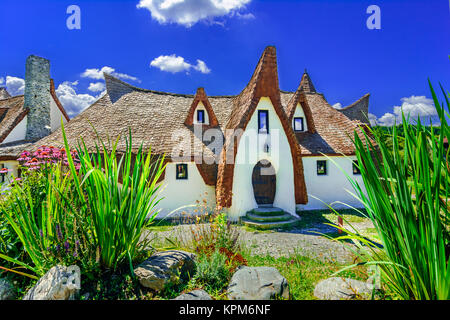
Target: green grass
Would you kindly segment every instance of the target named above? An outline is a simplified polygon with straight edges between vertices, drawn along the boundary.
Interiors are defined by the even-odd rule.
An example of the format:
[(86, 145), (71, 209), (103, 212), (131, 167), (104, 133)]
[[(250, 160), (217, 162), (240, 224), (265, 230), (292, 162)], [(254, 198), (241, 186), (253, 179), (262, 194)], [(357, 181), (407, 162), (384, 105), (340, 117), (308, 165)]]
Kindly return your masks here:
[(153, 223), (149, 225), (146, 229), (153, 232), (163, 232), (172, 230), (172, 229), (177, 225), (169, 220), (164, 219), (161, 219), (153, 221)]
[[(290, 257), (285, 257), (275, 258), (271, 256), (257, 256), (245, 255), (249, 266), (262, 266), (275, 267), (287, 280), (289, 284), (291, 299), (296, 300), (311, 300), (315, 299), (313, 292), (316, 284), (321, 280), (331, 277), (333, 273), (345, 266), (337, 263), (323, 262), (317, 259), (312, 259), (298, 254)], [(344, 272), (339, 276), (352, 278), (357, 280), (366, 281), (368, 276), (366, 267), (358, 267)]]

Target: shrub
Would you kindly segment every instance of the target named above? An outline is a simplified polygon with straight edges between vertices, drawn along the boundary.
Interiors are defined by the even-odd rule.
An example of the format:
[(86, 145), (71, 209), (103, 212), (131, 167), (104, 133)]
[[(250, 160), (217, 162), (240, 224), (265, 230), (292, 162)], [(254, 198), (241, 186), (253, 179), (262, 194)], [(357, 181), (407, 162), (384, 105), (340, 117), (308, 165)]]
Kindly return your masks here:
[(76, 262), (86, 269), (95, 268), (99, 263), (101, 267), (115, 270), (121, 263), (128, 262), (132, 271), (132, 262), (147, 243), (140, 241), (143, 230), (154, 218), (156, 214), (155, 207), (159, 201), (157, 196), (159, 188), (156, 184), (164, 169), (163, 158), (154, 159), (150, 151), (145, 154), (141, 146), (135, 155), (132, 151), (131, 132), (128, 138), (125, 152), (118, 158), (116, 154), (118, 139), (109, 153), (102, 139), (98, 138), (94, 155), (90, 153), (82, 140), (75, 151), (65, 152), (70, 149), (62, 122), (62, 130), (65, 148), (61, 149), (43, 147), (31, 158), (30, 153), (23, 153), (20, 160), (25, 164), (24, 177), (22, 182), (15, 181), (7, 196), (10, 201), (0, 201), (0, 213), (7, 221), (22, 245), (26, 256), (21, 260), (2, 251), (0, 258), (28, 269), (41, 276), (52, 266), (57, 263), (71, 264)]
[(227, 257), (218, 251), (214, 251), (211, 255), (205, 254), (201, 254), (198, 258), (196, 266), (196, 272), (192, 280), (194, 285), (202, 286), (206, 287), (208, 291), (219, 291), (223, 289), (228, 283), (230, 274), (230, 269), (227, 263)]
[[(348, 231), (349, 235), (340, 238), (356, 240), (364, 259), (370, 264), (376, 264), (380, 267), (385, 284), (402, 299), (450, 299), (450, 273), (449, 256), (450, 252), (449, 231), (449, 211), (448, 200), (450, 176), (447, 159), (449, 155), (443, 144), (444, 138), (449, 137), (449, 128), (446, 119), (449, 115), (440, 104), (430, 82), (430, 88), (441, 123), (441, 129), (438, 135), (431, 129), (422, 125), (420, 119), (413, 125), (403, 116), (402, 124), (392, 128), (392, 146), (389, 148), (382, 133), (372, 130), (371, 134), (378, 147), (372, 145), (368, 136), (364, 132), (364, 143), (355, 132), (354, 140), (361, 173), (367, 193), (356, 182), (349, 178), (355, 188), (357, 196), (364, 205), (376, 229), (383, 246), (381, 250), (375, 249), (369, 241), (355, 232)], [(399, 129), (404, 137), (403, 148), (399, 147)], [(443, 89), (442, 90), (449, 110), (450, 104)]]
[(240, 236), (239, 230), (229, 222), (227, 221), (227, 217), (225, 213), (217, 213), (209, 216), (209, 223), (203, 223), (201, 216), (196, 216), (196, 223), (191, 228), (191, 243), (189, 245), (197, 252), (210, 252), (212, 247), (215, 250), (221, 248), (225, 248), (231, 252), (237, 252), (241, 249), (238, 241)]
[(51, 167), (47, 168), (45, 172), (25, 171), (23, 181), (17, 182), (10, 189), (7, 200), (3, 200), (0, 205), (1, 213), (13, 230), (15, 238), (20, 240), (25, 256), (12, 255), (10, 251), (0, 253), (0, 257), (8, 261), (29, 269), (38, 275), (43, 275), (49, 268), (58, 263), (69, 264), (80, 262), (83, 266), (89, 260), (95, 260), (95, 250), (92, 246), (92, 230), (89, 217), (81, 216), (78, 210), (79, 200), (73, 197), (72, 186), (73, 176), (63, 173), (60, 164), (56, 164)]

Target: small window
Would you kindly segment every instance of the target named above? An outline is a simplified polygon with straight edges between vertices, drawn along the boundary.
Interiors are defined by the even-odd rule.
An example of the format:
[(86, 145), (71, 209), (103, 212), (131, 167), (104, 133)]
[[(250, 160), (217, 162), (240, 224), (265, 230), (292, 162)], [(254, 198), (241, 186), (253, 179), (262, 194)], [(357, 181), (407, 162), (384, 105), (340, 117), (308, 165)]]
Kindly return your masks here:
[(360, 175), (361, 173), (359, 167), (358, 162), (356, 159), (354, 162), (353, 160), (352, 166), (353, 174), (356, 175)]
[(302, 117), (295, 117), (294, 120), (294, 131), (304, 131), (304, 118)]
[(188, 179), (188, 173), (187, 164), (177, 164), (176, 167), (176, 178), (177, 180), (184, 179)]
[(327, 161), (325, 160), (318, 160), (317, 163), (317, 175), (326, 175), (327, 173)]
[(203, 123), (201, 124), (205, 123), (205, 111), (203, 110), (197, 110), (197, 123)]
[(259, 110), (258, 113), (258, 132), (261, 133), (269, 133), (269, 126), (268, 111), (266, 110)]

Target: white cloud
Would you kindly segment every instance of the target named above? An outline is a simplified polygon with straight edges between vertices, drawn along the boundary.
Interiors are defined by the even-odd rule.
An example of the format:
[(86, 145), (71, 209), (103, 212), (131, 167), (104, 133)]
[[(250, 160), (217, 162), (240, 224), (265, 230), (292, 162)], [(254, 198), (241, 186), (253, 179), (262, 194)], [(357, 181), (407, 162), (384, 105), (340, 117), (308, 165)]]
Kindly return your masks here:
[(105, 84), (102, 82), (97, 82), (95, 83), (90, 83), (88, 89), (89, 91), (96, 92), (100, 92), (105, 90)]
[(341, 103), (337, 103), (331, 106), (334, 108), (337, 109), (342, 109), (342, 104)]
[(433, 119), (434, 123), (437, 116), (437, 112), (434, 105), (433, 100), (425, 97), (426, 96), (416, 96), (412, 95), (414, 96), (401, 98), (402, 103), (401, 106), (393, 106), (393, 112), (387, 112), (381, 117), (377, 119), (375, 115), (371, 115), (373, 119), (368, 118), (379, 125), (384, 126), (391, 126), (396, 123), (398, 124), (402, 123), (402, 110), (406, 118), (410, 117), (410, 121), (415, 122), (420, 117), (421, 122), (429, 122), (429, 119)]
[(103, 92), (96, 96), (94, 96), (87, 94), (78, 94), (76, 91), (76, 87), (79, 81), (71, 82), (66, 81), (60, 84), (56, 90), (56, 94), (63, 105), (69, 116), (74, 116), (81, 112), (95, 102), (98, 98), (104, 94)]
[(21, 78), (9, 76), (6, 76), (6, 86), (7, 90), (11, 96), (21, 95), (24, 94), (25, 84), (25, 80)]
[[(213, 22), (216, 17), (232, 16), (252, 0), (140, 0), (136, 8), (143, 8), (149, 10), (153, 19), (157, 20), (160, 24), (171, 23), (176, 23), (186, 27), (190, 27), (200, 21), (204, 20)], [(249, 19), (254, 18), (253, 14), (240, 14), (239, 18)]]
[(247, 20), (251, 20), (255, 19), (255, 16), (251, 13), (247, 13), (241, 14), (240, 12), (236, 12), (236, 17), (240, 19)]
[(187, 73), (191, 68), (202, 73), (206, 74), (212, 72), (207, 66), (203, 60), (197, 60), (197, 65), (193, 65), (185, 61), (183, 57), (173, 54), (171, 55), (162, 55), (154, 59), (150, 64), (151, 67), (156, 67), (162, 71), (174, 73), (186, 71)]
[(107, 66), (105, 66), (100, 69), (94, 68), (90, 69), (86, 69), (81, 75), (81, 77), (86, 78), (88, 78), (98, 80), (103, 79), (103, 73), (106, 73), (118, 78), (120, 78), (126, 80), (131, 80), (139, 82), (141, 81), (137, 78), (123, 73), (120, 73), (116, 72), (114, 68)]
[(3, 85), (4, 83), (4, 78), (2, 77), (0, 77), (0, 85)]
[(211, 72), (211, 70), (206, 66), (205, 62), (201, 60), (197, 60), (197, 65), (192, 67), (194, 68), (194, 69), (202, 73), (207, 74)]
[(372, 126), (376, 126), (377, 124), (377, 119), (376, 115), (375, 115), (371, 113), (369, 113), (368, 116), (369, 121), (371, 125)]

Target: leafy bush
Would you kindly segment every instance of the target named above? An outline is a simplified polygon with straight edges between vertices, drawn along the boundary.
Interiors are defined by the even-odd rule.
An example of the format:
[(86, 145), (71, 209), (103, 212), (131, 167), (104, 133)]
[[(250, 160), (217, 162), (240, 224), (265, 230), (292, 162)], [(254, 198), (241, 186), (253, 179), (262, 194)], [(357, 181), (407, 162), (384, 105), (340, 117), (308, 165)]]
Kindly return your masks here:
[[(449, 115), (440, 104), (430, 82), (430, 88), (441, 123), (441, 129), (437, 135), (418, 120), (416, 125), (411, 125), (404, 115), (401, 125), (392, 129), (392, 146), (389, 148), (381, 131), (371, 131), (372, 138), (376, 141), (377, 147), (371, 143), (366, 133), (363, 141), (355, 132), (354, 141), (360, 169), (367, 193), (354, 181), (349, 177), (356, 191), (358, 197), (364, 205), (376, 229), (383, 247), (380, 251), (373, 247), (369, 241), (355, 232), (348, 231), (349, 235), (340, 238), (357, 240), (362, 256), (370, 264), (376, 264), (380, 267), (385, 284), (402, 299), (450, 299), (450, 272), (449, 257), (450, 253), (449, 230), (449, 209), (448, 202), (450, 175), (447, 159), (449, 155), (443, 143), (445, 137), (449, 137), (449, 128), (446, 119)], [(404, 137), (402, 149), (399, 143), (399, 129)], [(442, 88), (448, 109), (450, 109), (449, 100)]]
[[(74, 179), (76, 192), (84, 202), (84, 208), (90, 210), (93, 227), (95, 231), (95, 243), (99, 248), (100, 262), (103, 267), (114, 269), (126, 259), (132, 271), (132, 261), (145, 244), (139, 242), (145, 227), (152, 222), (157, 214), (155, 207), (160, 200), (157, 196), (159, 188), (157, 182), (164, 170), (164, 157), (156, 158), (152, 157), (150, 150), (146, 155), (141, 146), (135, 155), (132, 150), (132, 140), (130, 131), (126, 144), (126, 151), (118, 159), (116, 155), (118, 140), (113, 144), (111, 151), (107, 149), (105, 143), (99, 138), (95, 145), (96, 153), (92, 156), (83, 141), (77, 149), (80, 162), (79, 175), (72, 157), (68, 153), (68, 164)], [(69, 148), (63, 125), (63, 133), (66, 149)]]
[(24, 178), (20, 181), (15, 180), (8, 193), (0, 203), (0, 217), (6, 220), (23, 247), (22, 254), (18, 256), (14, 251), (1, 249), (0, 257), (9, 262), (26, 268), (40, 276), (57, 263), (69, 264), (78, 263), (84, 270), (94, 269), (99, 265), (104, 268), (116, 269), (118, 265), (128, 261), (130, 267), (144, 245), (140, 240), (144, 227), (152, 221), (156, 214), (155, 207), (158, 202), (156, 184), (164, 169), (163, 159), (153, 159), (150, 151), (145, 155), (141, 147), (135, 155), (131, 148), (131, 133), (128, 139), (126, 151), (117, 160), (116, 153), (118, 139), (109, 153), (100, 137), (96, 146), (96, 153), (92, 155), (81, 140), (76, 150), (65, 152), (70, 150), (62, 123), (65, 148), (43, 147), (34, 154), (35, 158), (31, 158), (30, 153), (24, 153), (19, 160), (24, 163)]
[(196, 272), (192, 280), (194, 285), (202, 286), (206, 287), (208, 291), (218, 291), (223, 289), (228, 283), (230, 275), (230, 269), (227, 263), (227, 257), (219, 252), (220, 251), (216, 251), (211, 255), (203, 254), (199, 256), (196, 266)]
[[(14, 231), (16, 238), (20, 240), (27, 258), (23, 259), (6, 254), (0, 253), (0, 257), (8, 261), (26, 268), (41, 276), (50, 268), (57, 263), (70, 264), (80, 262), (84, 268), (84, 263), (95, 261), (95, 247), (92, 247), (92, 229), (90, 223), (90, 219), (80, 215), (78, 201), (73, 196), (72, 181), (73, 179), (71, 175), (63, 173), (60, 164), (56, 164), (48, 169), (45, 174), (33, 172), (26, 172), (22, 181), (17, 183), (10, 189), (9, 201), (2, 201), (0, 206), (2, 214)], [(35, 178), (40, 175), (40, 179)]]
[(190, 243), (186, 245), (192, 247), (197, 252), (209, 252), (220, 248), (224, 248), (232, 252), (237, 252), (241, 249), (238, 241), (240, 236), (239, 230), (229, 222), (227, 220), (227, 215), (224, 213), (217, 213), (209, 216), (209, 223), (203, 223), (201, 216), (196, 216), (196, 223), (191, 228), (191, 234)]

